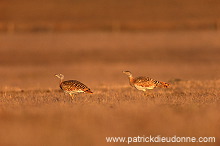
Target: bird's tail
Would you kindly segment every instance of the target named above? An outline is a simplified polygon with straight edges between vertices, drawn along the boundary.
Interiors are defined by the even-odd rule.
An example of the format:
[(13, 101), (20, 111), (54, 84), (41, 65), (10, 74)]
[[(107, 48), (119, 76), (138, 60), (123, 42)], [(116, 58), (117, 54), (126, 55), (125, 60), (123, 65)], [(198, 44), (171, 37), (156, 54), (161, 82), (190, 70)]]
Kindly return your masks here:
[(93, 92), (89, 90), (86, 90), (85, 93), (88, 93), (93, 94)]
[(158, 87), (163, 88), (168, 88), (169, 84), (164, 82), (160, 82), (158, 85)]

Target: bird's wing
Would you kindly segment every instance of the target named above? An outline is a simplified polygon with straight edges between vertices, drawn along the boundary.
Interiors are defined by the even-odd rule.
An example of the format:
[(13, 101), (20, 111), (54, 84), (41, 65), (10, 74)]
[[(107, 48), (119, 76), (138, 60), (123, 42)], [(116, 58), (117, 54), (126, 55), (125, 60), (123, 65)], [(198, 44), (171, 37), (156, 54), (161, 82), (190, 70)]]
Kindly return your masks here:
[(87, 87), (87, 86), (80, 82), (76, 80), (67, 80), (69, 81), (65, 81), (61, 83), (61, 88), (64, 90), (70, 91), (77, 90), (82, 90), (82, 91), (90, 89)]
[(138, 86), (147, 88), (148, 89), (152, 89), (156, 87), (156, 85), (153, 79), (152, 79), (148, 77), (137, 77), (135, 80), (134, 85), (138, 87)]

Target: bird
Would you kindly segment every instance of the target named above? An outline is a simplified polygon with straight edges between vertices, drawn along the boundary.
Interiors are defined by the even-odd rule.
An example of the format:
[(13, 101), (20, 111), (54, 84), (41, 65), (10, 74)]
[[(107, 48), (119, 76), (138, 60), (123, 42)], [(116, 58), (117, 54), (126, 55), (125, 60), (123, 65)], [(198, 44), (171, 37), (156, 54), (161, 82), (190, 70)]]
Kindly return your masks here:
[(142, 76), (134, 78), (132, 75), (133, 74), (129, 71), (124, 71), (122, 72), (128, 76), (130, 85), (138, 90), (145, 91), (148, 89), (153, 89), (157, 87), (164, 88), (166, 88), (170, 85), (167, 83), (155, 80), (149, 77), (146, 77)]
[(59, 84), (61, 89), (66, 93), (68, 93), (71, 97), (73, 100), (74, 96), (75, 95), (81, 93), (88, 93), (92, 94), (93, 92), (84, 84), (76, 80), (71, 80), (63, 81), (64, 79), (64, 75), (62, 74), (56, 74), (54, 75), (60, 79), (60, 84)]

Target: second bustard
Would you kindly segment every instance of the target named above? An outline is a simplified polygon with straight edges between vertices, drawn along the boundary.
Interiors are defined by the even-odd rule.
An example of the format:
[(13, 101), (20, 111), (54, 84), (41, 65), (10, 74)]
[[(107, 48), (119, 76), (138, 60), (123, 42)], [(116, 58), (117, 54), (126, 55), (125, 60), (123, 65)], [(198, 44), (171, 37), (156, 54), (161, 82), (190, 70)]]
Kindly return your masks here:
[(164, 82), (158, 81), (148, 77), (142, 77), (144, 76), (134, 78), (131, 73), (130, 71), (123, 71), (123, 73), (127, 75), (129, 79), (130, 84), (133, 88), (134, 87), (139, 90), (146, 91), (148, 89), (153, 89), (157, 87), (163, 88), (167, 88), (169, 85), (169, 84)]
[(93, 93), (87, 86), (80, 82), (76, 80), (71, 80), (63, 81), (64, 77), (64, 75), (60, 74), (55, 74), (56, 77), (60, 78), (60, 88), (66, 93), (67, 93), (73, 98), (75, 94), (82, 93)]

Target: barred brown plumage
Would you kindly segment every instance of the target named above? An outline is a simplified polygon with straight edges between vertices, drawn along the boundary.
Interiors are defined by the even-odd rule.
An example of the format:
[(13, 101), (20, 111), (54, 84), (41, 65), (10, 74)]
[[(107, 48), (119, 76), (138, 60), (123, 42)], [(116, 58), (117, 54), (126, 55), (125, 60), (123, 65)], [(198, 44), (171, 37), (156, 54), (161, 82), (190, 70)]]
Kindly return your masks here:
[(146, 91), (148, 89), (153, 89), (157, 87), (163, 88), (167, 88), (169, 85), (169, 84), (164, 82), (158, 81), (148, 77), (142, 77), (144, 76), (134, 78), (131, 73), (130, 71), (123, 71), (123, 73), (127, 75), (129, 78), (129, 82), (132, 87), (134, 87), (139, 90)]
[(87, 86), (80, 82), (76, 80), (73, 80), (63, 81), (64, 77), (64, 75), (60, 74), (55, 74), (56, 77), (60, 78), (60, 88), (66, 93), (67, 93), (73, 98), (75, 94), (82, 93), (93, 93)]

